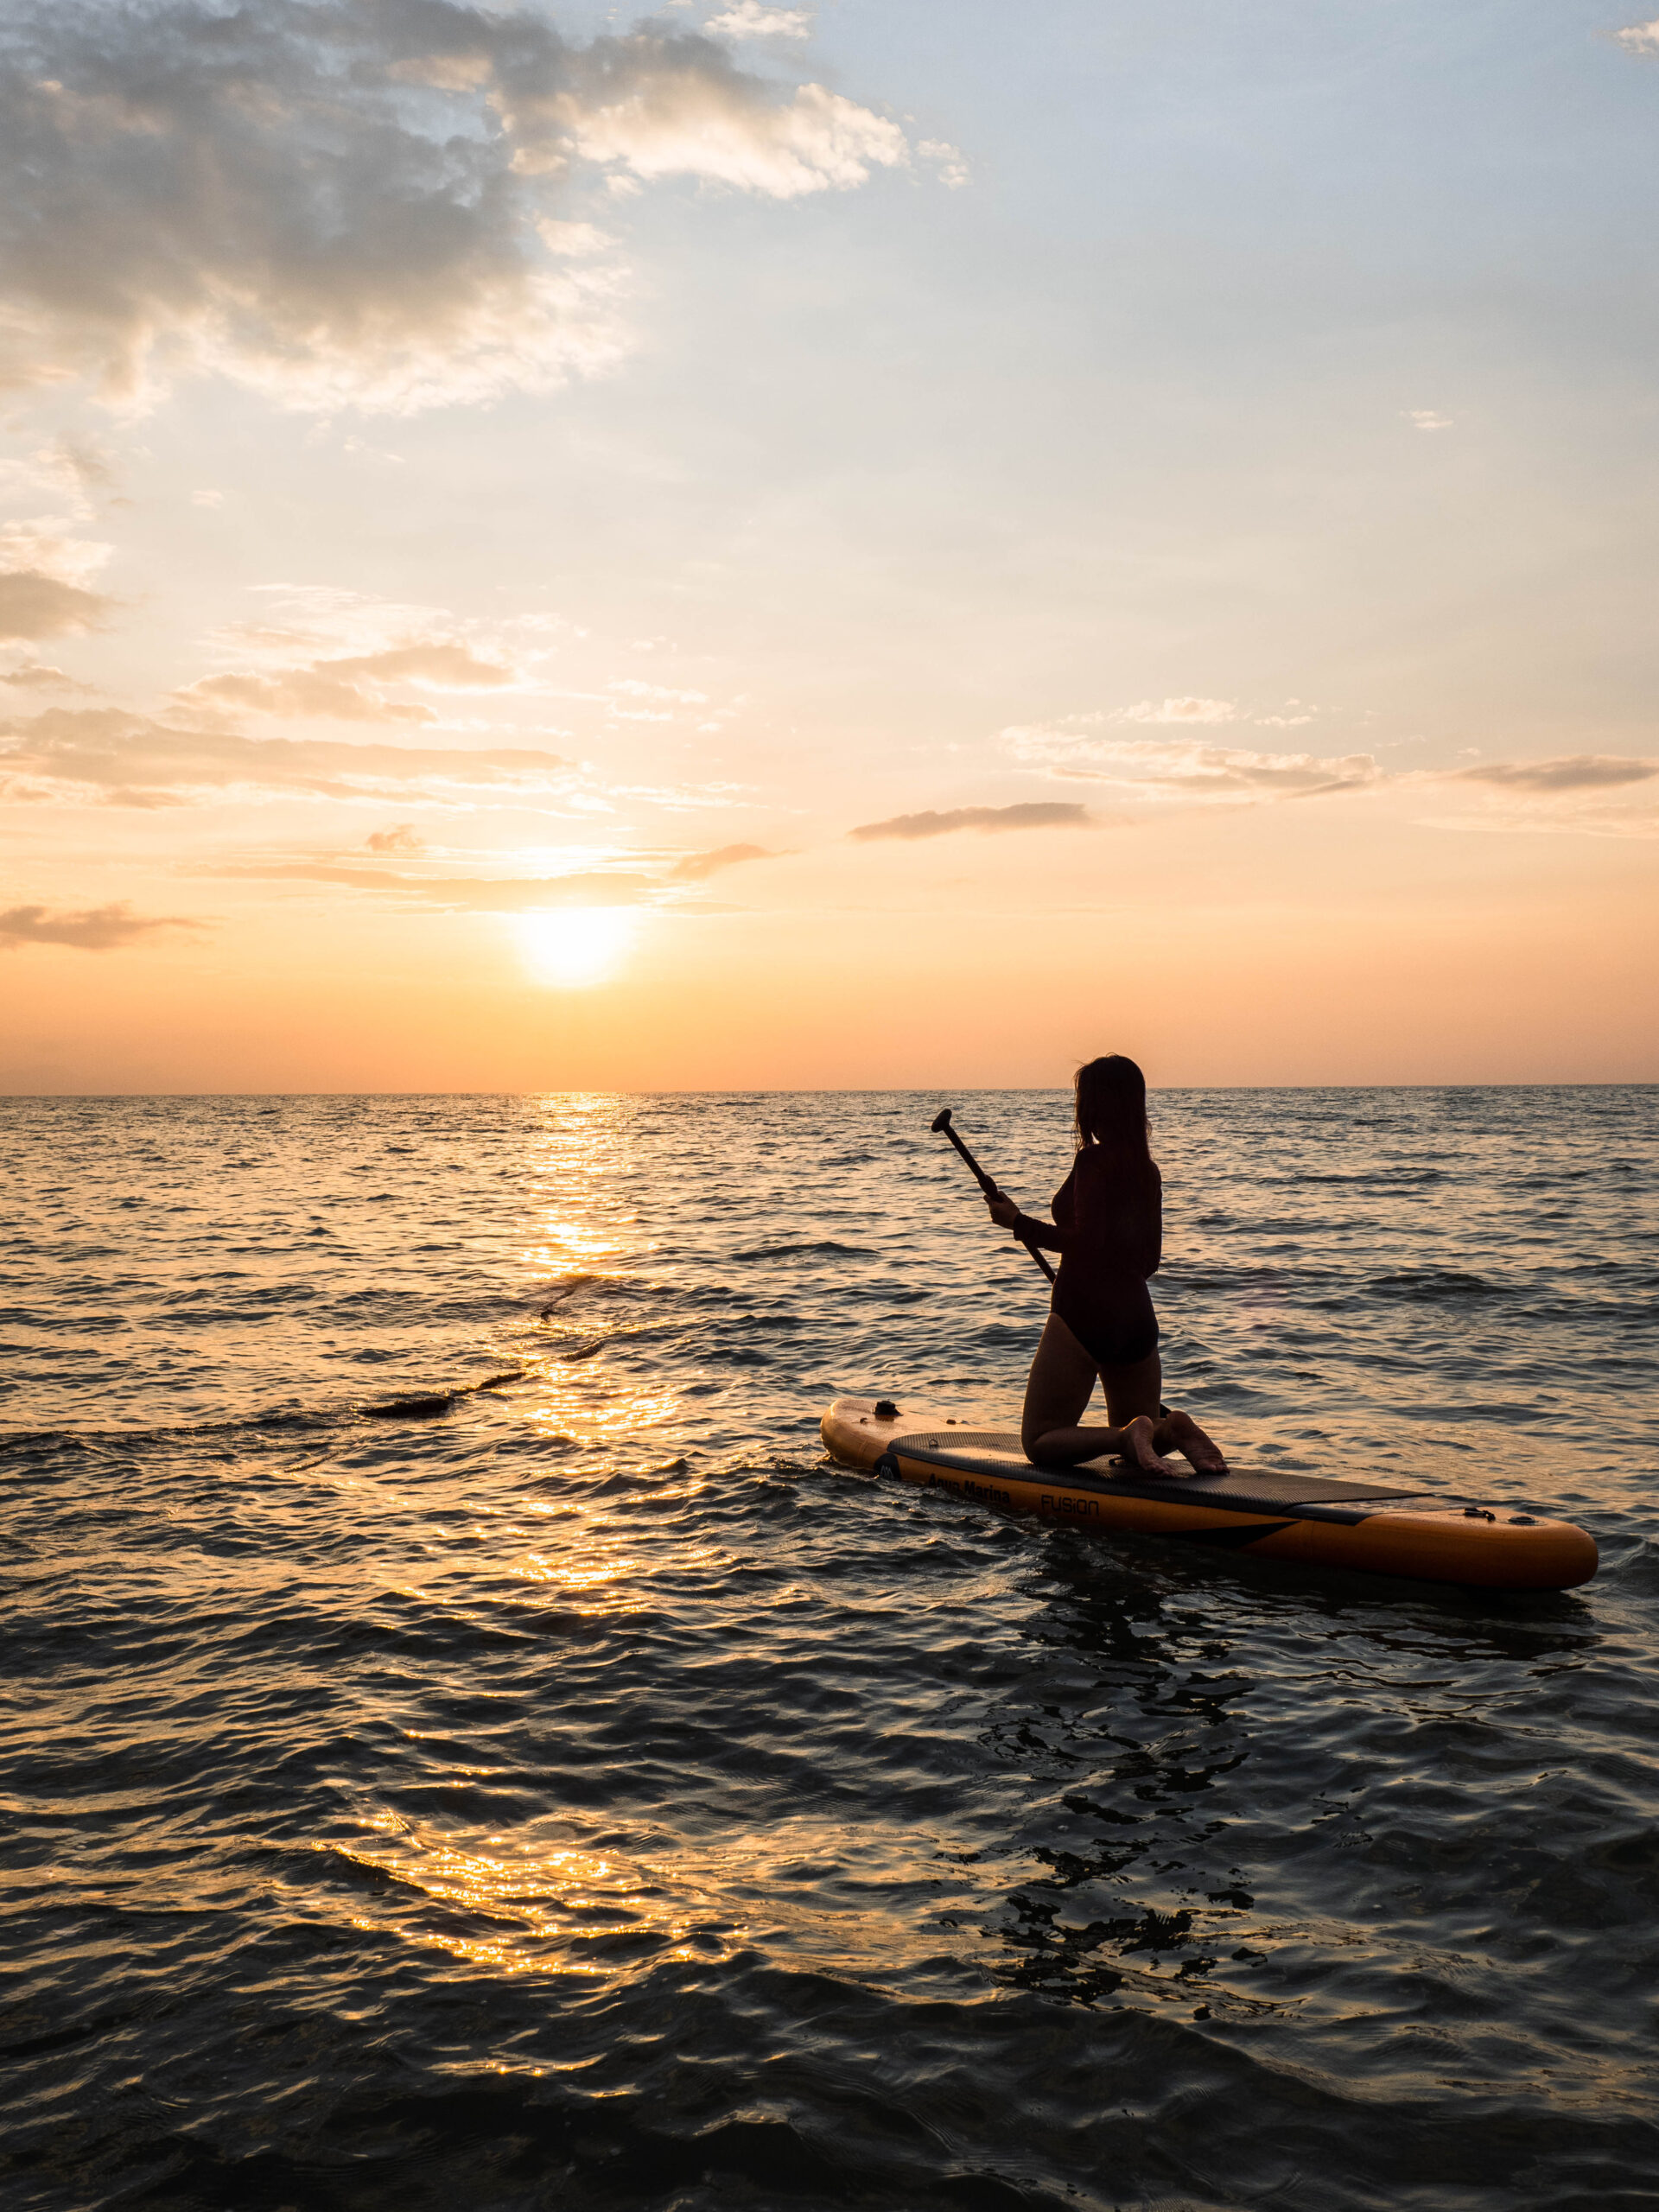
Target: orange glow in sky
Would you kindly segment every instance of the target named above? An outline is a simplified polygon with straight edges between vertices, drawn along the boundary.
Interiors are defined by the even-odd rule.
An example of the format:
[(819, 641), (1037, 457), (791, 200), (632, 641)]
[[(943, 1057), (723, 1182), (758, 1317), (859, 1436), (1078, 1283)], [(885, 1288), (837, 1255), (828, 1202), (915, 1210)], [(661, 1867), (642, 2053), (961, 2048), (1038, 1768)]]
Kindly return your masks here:
[(1131, 1051), (1157, 1083), (1617, 1080), (1658, 1077), (1659, 497), (1645, 238), (1618, 219), (1659, 190), (1659, 39), (1523, 1), (1528, 35), (1422, 11), (1410, 39), (1362, 10), (1187, 16), (1144, 0), (951, 10), (947, 39), (917, 32), (927, 8), (684, 9), (629, 32), (594, 3), (478, 11), (466, 61), (419, 48), (420, 11), (258, 7), (172, 10), (164, 71), (148, 13), (83, 0), (37, 13), (0, 164), (0, 1090), (521, 1090), (1056, 1082), (1096, 1050)]

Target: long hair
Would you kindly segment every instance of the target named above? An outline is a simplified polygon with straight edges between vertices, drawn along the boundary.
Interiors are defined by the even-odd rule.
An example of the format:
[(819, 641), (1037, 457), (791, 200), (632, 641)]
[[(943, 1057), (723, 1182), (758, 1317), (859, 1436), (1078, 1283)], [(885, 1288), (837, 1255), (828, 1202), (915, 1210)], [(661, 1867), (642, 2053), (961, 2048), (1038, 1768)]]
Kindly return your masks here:
[(1077, 1147), (1096, 1145), (1112, 1156), (1113, 1165), (1126, 1172), (1145, 1173), (1155, 1169), (1150, 1152), (1144, 1075), (1135, 1062), (1122, 1054), (1108, 1054), (1079, 1066), (1075, 1077), (1075, 1115)]

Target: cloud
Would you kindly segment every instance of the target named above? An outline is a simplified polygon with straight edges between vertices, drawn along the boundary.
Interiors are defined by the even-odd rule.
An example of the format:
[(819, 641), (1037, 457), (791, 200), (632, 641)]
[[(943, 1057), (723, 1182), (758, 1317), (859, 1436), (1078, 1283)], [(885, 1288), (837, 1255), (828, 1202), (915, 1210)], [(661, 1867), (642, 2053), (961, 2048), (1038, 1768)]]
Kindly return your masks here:
[(336, 671), (375, 681), (411, 683), (434, 689), (458, 690), (499, 688), (514, 682), (515, 671), (482, 658), (461, 643), (426, 640), (330, 664)]
[(24, 664), (0, 673), (0, 682), (15, 688), (39, 690), (57, 690), (73, 693), (91, 693), (97, 688), (73, 679), (57, 667), (42, 664)]
[(904, 131), (886, 118), (817, 84), (783, 87), (740, 69), (719, 41), (655, 24), (572, 45), (541, 14), (426, 0), (22, 0), (0, 20), (0, 382), (20, 386), (91, 378), (110, 402), (140, 405), (181, 376), (213, 372), (257, 389), (286, 408), (407, 410), (543, 388), (613, 365), (629, 344), (618, 305), (626, 272), (573, 238), (563, 206), (587, 162), (623, 184), (677, 175), (781, 198), (854, 187), (910, 159)]
[[(775, 104), (758, 97), (760, 80), (742, 75), (708, 41), (664, 38), (663, 47), (684, 49), (683, 63), (639, 74), (628, 66), (646, 36), (638, 33), (628, 40), (595, 41), (608, 50), (591, 80), (588, 105), (572, 113), (571, 131), (581, 153), (594, 161), (620, 164), (642, 180), (681, 174), (784, 200), (862, 185), (876, 168), (905, 166), (909, 147), (899, 126), (817, 84), (802, 86), (789, 101)], [(720, 62), (718, 68), (691, 54), (694, 45)]]
[(1017, 759), (1058, 775), (1112, 783), (1170, 798), (1235, 800), (1267, 798), (1300, 798), (1364, 788), (1381, 780), (1381, 773), (1371, 754), (1351, 754), (1336, 758), (1217, 746), (1190, 738), (1135, 739), (1092, 733), (1089, 721), (1010, 728), (1002, 734)]
[(1659, 18), (1645, 23), (1633, 25), (1621, 29), (1615, 34), (1616, 40), (1629, 50), (1641, 54), (1659, 54)]
[(1020, 830), (1089, 826), (1090, 817), (1081, 804), (1037, 802), (993, 807), (976, 807), (911, 814), (856, 827), (848, 834), (855, 840), (865, 842), (887, 839), (919, 840), (968, 830), (995, 832)]
[[(1633, 756), (1579, 755), (1534, 761), (1478, 763), (1457, 768), (1386, 773), (1369, 753), (1330, 756), (1214, 745), (1195, 736), (1130, 737), (1103, 727), (1106, 716), (1090, 715), (1056, 724), (1010, 728), (1002, 734), (1015, 759), (1059, 777), (1111, 784), (1160, 800), (1237, 804), (1305, 798), (1374, 789), (1419, 791), (1456, 785), (1481, 786), (1525, 804), (1503, 817), (1517, 826), (1604, 830), (1608, 834), (1649, 834), (1630, 813), (1589, 815), (1548, 804), (1659, 779), (1659, 760)], [(1438, 828), (1497, 826), (1498, 817), (1468, 812), (1433, 823)], [(1281, 723), (1294, 718), (1262, 717), (1261, 721)]]
[(0, 522), (0, 569), (23, 569), (79, 588), (88, 588), (113, 551), (111, 545), (73, 535), (73, 524), (58, 516)]
[[(537, 222), (537, 231), (543, 244), (555, 254), (581, 258), (599, 253), (617, 242), (612, 235), (588, 223), (543, 219)], [(346, 441), (347, 450), (373, 451), (357, 440)], [(379, 456), (400, 462), (404, 457), (391, 453)]]
[[(677, 710), (684, 707), (709, 707), (708, 695), (702, 691), (651, 683), (635, 677), (613, 678), (605, 688), (612, 696), (603, 701), (607, 719), (613, 722), (667, 723), (676, 721)], [(721, 710), (715, 721), (698, 722), (701, 730), (719, 729), (731, 709)]]
[[(462, 641), (474, 629), (442, 606), (394, 601), (340, 588), (284, 582), (251, 586), (249, 594), (264, 603), (256, 620), (225, 624), (210, 633), (208, 642), (237, 664), (260, 667), (272, 656), (284, 664), (327, 651), (333, 658), (375, 664), (370, 673), (419, 677), (428, 683), (469, 688), (490, 682), (493, 663), (478, 656)], [(549, 639), (586, 632), (556, 615), (531, 613), (499, 625), (498, 629), (524, 633), (545, 650)], [(471, 656), (470, 667), (448, 658), (457, 648)], [(385, 657), (394, 654), (412, 656), (398, 666)]]
[(275, 860), (198, 869), (193, 873), (216, 880), (309, 882), (327, 887), (365, 891), (402, 901), (456, 911), (516, 912), (554, 906), (638, 904), (662, 889), (659, 878), (632, 872), (594, 870), (539, 878), (425, 877), (393, 874), (385, 870), (302, 861), (288, 862)]
[(735, 843), (709, 851), (686, 855), (670, 869), (670, 877), (677, 881), (702, 881), (718, 871), (739, 863), (780, 856), (753, 843)]
[(607, 684), (607, 690), (626, 696), (655, 702), (678, 703), (707, 703), (708, 694), (699, 690), (677, 689), (653, 684), (639, 678), (615, 678)]
[(1465, 766), (1411, 774), (1395, 779), (1417, 791), (1445, 793), (1453, 791), (1475, 804), (1421, 817), (1425, 826), (1456, 833), (1578, 836), (1649, 840), (1659, 836), (1659, 813), (1651, 803), (1656, 793), (1639, 790), (1659, 782), (1659, 756), (1580, 754), (1518, 761), (1474, 761)]
[(1454, 772), (1451, 780), (1476, 783), (1506, 790), (1544, 794), (1605, 789), (1637, 784), (1659, 777), (1659, 760), (1630, 756), (1573, 755), (1530, 762), (1482, 764)]
[(1406, 418), (1420, 431), (1434, 432), (1453, 426), (1453, 419), (1432, 409), (1403, 410)]
[(934, 166), (939, 180), (947, 188), (954, 190), (966, 186), (970, 181), (970, 172), (961, 150), (947, 142), (937, 140), (924, 140), (918, 143), (917, 154)]
[(134, 915), (125, 902), (77, 912), (52, 913), (41, 906), (18, 906), (0, 912), (0, 949), (18, 950), (26, 944), (52, 944), (92, 951), (118, 950), (167, 931), (196, 929), (202, 925), (186, 918), (167, 917), (143, 918)]
[(336, 798), (415, 798), (447, 804), (474, 803), (480, 797), (546, 795), (568, 791), (574, 769), (560, 754), (528, 748), (490, 747), (472, 750), (241, 736), (223, 731), (174, 728), (112, 709), (54, 709), (11, 729), (12, 743), (0, 746), (0, 800), (148, 807), (211, 801), (229, 792)]
[(389, 700), (377, 690), (365, 689), (318, 668), (300, 668), (279, 675), (227, 674), (202, 678), (175, 695), (182, 708), (203, 707), (241, 709), (276, 718), (313, 718), (427, 725), (438, 719), (431, 709), (422, 704)]
[(705, 22), (703, 30), (732, 37), (781, 37), (804, 39), (811, 35), (812, 11), (808, 9), (791, 9), (765, 6), (758, 0), (734, 0), (734, 4)]
[[(1386, 772), (1370, 753), (1334, 756), (1217, 744), (1200, 733), (1207, 726), (1236, 721), (1262, 729), (1287, 729), (1312, 721), (1316, 711), (1294, 697), (1284, 703), (1296, 711), (1264, 715), (1234, 702), (1193, 696), (1142, 702), (1127, 708), (1069, 716), (1053, 723), (1009, 727), (1001, 735), (1015, 760), (1059, 778), (1109, 784), (1157, 799), (1236, 804), (1318, 797), (1363, 790), (1484, 785), (1529, 802), (1637, 785), (1659, 777), (1659, 760), (1637, 756), (1576, 755), (1527, 762), (1475, 762), (1457, 768)], [(1159, 735), (1130, 735), (1124, 725), (1164, 725)]]
[[(0, 523), (0, 643), (41, 639), (101, 627), (114, 602), (88, 587), (111, 555), (111, 546), (73, 535), (75, 523), (87, 509), (79, 489), (92, 467), (91, 459), (66, 446), (35, 454), (30, 462), (16, 464), (12, 489), (49, 487), (70, 497), (71, 516), (42, 516)], [(3, 328), (3, 302), (0, 300), (0, 328)]]
[(92, 494), (111, 487), (114, 474), (106, 458), (94, 447), (64, 439), (23, 459), (0, 459), (0, 499), (9, 502), (44, 493), (66, 504), (73, 520), (85, 520), (92, 513)]
[(240, 709), (279, 718), (321, 718), (429, 725), (438, 719), (429, 707), (388, 697), (388, 687), (403, 683), (443, 690), (490, 690), (513, 683), (517, 671), (477, 657), (467, 646), (454, 643), (426, 641), (372, 653), (319, 660), (270, 672), (229, 672), (201, 678), (175, 695), (182, 707)]
[[(680, 856), (650, 855), (650, 873), (638, 866), (639, 855), (620, 855), (618, 866), (588, 867), (534, 877), (442, 876), (353, 863), (349, 855), (323, 853), (289, 858), (278, 854), (236, 863), (198, 867), (191, 874), (214, 879), (301, 883), (371, 893), (403, 903), (458, 911), (517, 912), (554, 906), (656, 904), (671, 901), (680, 886), (698, 884), (728, 867), (782, 856), (754, 844), (742, 843)], [(369, 853), (387, 857), (418, 858), (427, 849), (410, 824), (371, 835), (365, 842)]]
[(1236, 702), (1192, 696), (1166, 698), (1161, 702), (1143, 701), (1119, 710), (1112, 716), (1112, 720), (1140, 724), (1217, 725), (1240, 720), (1240, 710)]
[(35, 640), (99, 628), (113, 604), (108, 598), (35, 569), (27, 569), (0, 573), (0, 640)]
[(1421, 817), (1425, 825), (1447, 830), (1505, 830), (1645, 836), (1659, 834), (1659, 821), (1637, 811), (1574, 803), (1659, 779), (1659, 759), (1630, 756), (1580, 755), (1526, 762), (1480, 763), (1456, 768), (1386, 773), (1369, 753), (1333, 757), (1214, 745), (1197, 736), (1130, 737), (1104, 727), (1106, 716), (1090, 715), (1058, 724), (1009, 729), (1002, 734), (1015, 758), (1059, 777), (1111, 784), (1161, 801), (1239, 804), (1306, 798), (1369, 790), (1388, 790), (1412, 794), (1472, 785), (1493, 795), (1484, 806), (1465, 805), (1459, 812)]

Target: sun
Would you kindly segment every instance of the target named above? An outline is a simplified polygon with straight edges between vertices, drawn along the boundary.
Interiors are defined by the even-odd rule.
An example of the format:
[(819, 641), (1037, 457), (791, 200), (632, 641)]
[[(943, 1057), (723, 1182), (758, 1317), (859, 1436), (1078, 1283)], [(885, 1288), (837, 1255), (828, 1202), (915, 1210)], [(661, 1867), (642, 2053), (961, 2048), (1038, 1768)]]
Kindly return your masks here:
[(573, 907), (527, 912), (517, 918), (516, 926), (527, 969), (537, 982), (556, 988), (584, 989), (607, 980), (619, 969), (635, 936), (639, 916), (631, 909), (614, 907)]

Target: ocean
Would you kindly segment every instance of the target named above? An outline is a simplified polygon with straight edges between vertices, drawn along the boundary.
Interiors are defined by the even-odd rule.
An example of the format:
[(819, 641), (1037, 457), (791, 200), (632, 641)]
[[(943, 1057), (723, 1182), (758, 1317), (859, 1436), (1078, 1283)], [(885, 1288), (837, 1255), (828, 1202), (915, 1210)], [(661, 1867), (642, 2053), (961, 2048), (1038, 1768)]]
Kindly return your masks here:
[(8, 2207), (361, 2212), (887, 2208), (1024, 2212), (1651, 2208), (1659, 2203), (1659, 1274), (1656, 1090), (1613, 1088), (1175, 1090), (1152, 1101), (1166, 1190), (1165, 1393), (1250, 1463), (1391, 1476), (1578, 1520), (1602, 1548), (1599, 1577), (1574, 1592), (1515, 1598), (1325, 1574), (1147, 1538), (1108, 1544), (826, 1464), (817, 1421), (837, 1392), (880, 1392), (996, 1427), (1013, 1421), (1047, 1294), (929, 1123), (938, 1106), (1030, 1210), (1066, 1172), (1068, 1099), (1059, 1092), (25, 1099), (0, 1103), (4, 1802), (1, 2170)]

